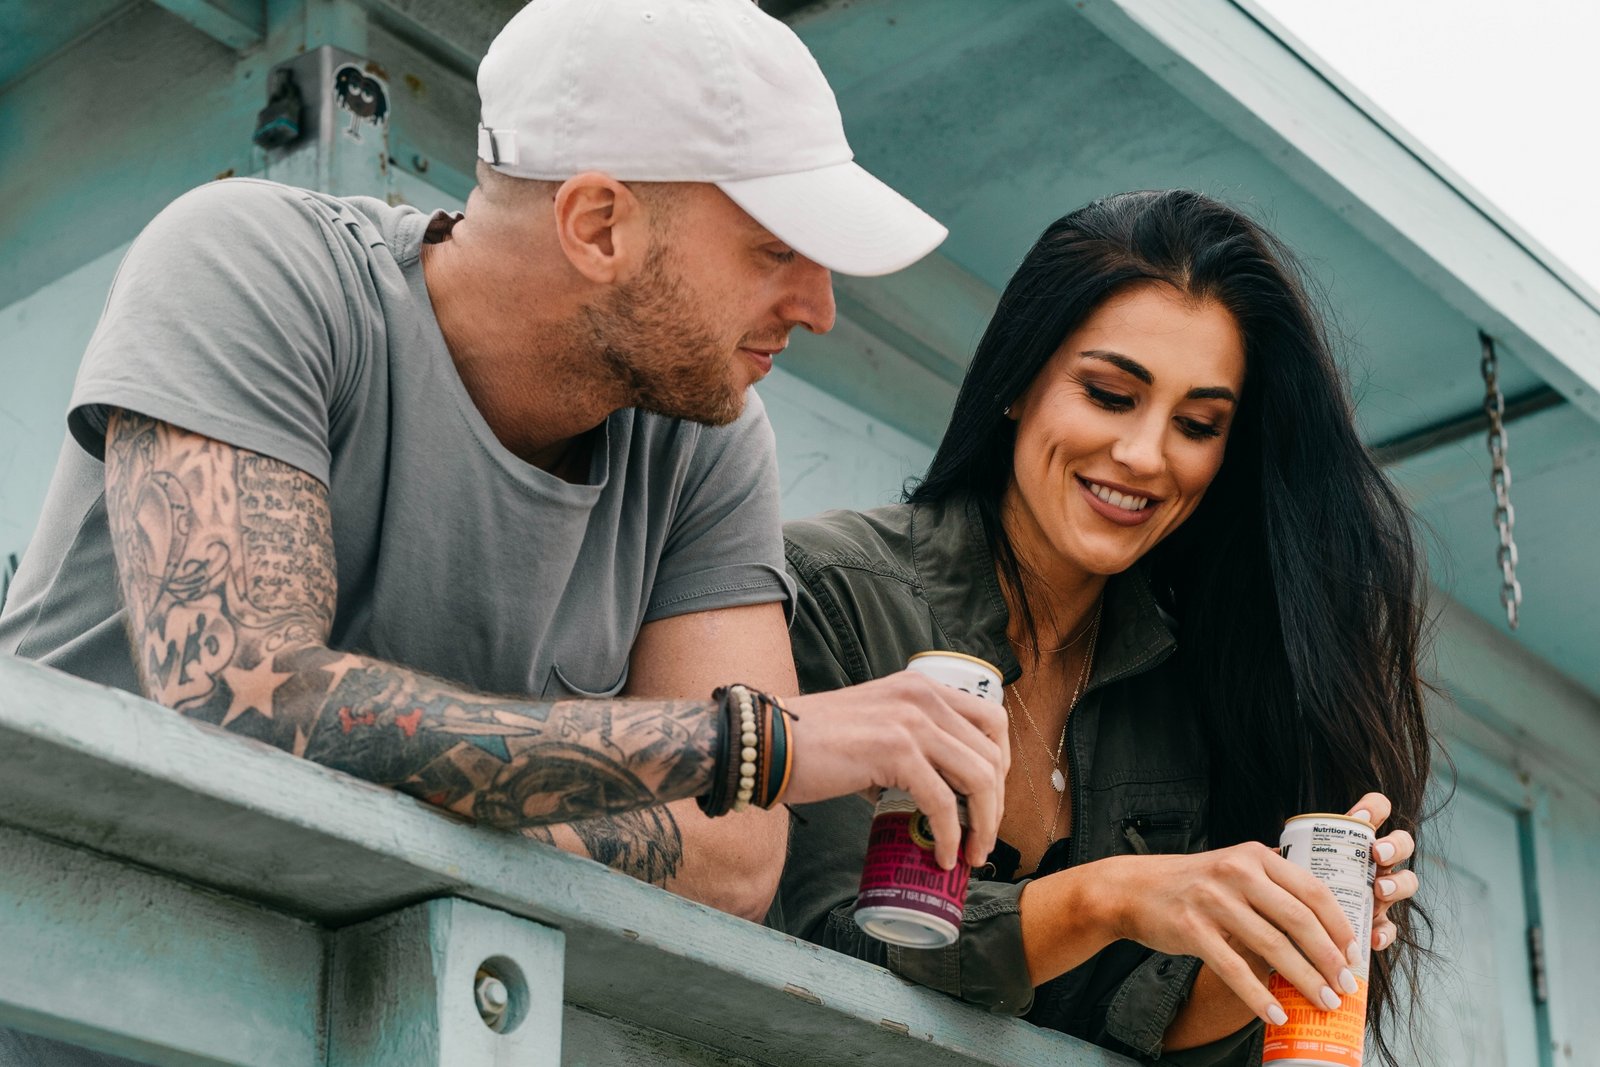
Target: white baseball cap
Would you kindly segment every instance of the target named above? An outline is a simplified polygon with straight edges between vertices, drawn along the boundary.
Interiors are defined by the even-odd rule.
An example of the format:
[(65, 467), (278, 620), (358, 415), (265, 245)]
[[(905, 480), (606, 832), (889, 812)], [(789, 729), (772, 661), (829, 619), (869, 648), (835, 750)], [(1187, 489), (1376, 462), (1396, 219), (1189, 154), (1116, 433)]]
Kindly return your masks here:
[(934, 249), (948, 233), (943, 226), (853, 162), (835, 98), (814, 58), (793, 31), (748, 0), (533, 0), (511, 19), (490, 46), (477, 72), (482, 108), (477, 155), (500, 172), (515, 177), (561, 181), (585, 170), (598, 170), (622, 181), (711, 182), (788, 246), (831, 270), (850, 275), (880, 275), (904, 268)]

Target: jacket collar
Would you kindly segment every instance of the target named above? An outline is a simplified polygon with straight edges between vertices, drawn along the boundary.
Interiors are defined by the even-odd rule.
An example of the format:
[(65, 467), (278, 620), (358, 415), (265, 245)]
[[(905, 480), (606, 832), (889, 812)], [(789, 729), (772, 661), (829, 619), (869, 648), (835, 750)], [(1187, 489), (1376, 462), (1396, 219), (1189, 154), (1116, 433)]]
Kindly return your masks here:
[[(1021, 676), (1021, 667), (1005, 634), (1010, 615), (1002, 595), (994, 559), (986, 544), (981, 516), (974, 500), (963, 497), (927, 504), (912, 504), (910, 522), (913, 568), (936, 625), (953, 650), (984, 659), (998, 667), (1007, 685)], [(1167, 617), (1156, 602), (1143, 568), (1137, 565), (1107, 582), (1098, 648), (1089, 689), (1127, 677), (1160, 662), (1177, 644)]]

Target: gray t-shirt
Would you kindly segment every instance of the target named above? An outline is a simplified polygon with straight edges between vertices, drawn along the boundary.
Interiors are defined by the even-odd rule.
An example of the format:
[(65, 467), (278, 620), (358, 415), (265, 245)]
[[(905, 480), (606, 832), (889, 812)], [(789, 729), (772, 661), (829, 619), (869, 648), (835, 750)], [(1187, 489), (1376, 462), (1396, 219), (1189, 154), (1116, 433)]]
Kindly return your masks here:
[(519, 460), (496, 440), (455, 371), (432, 310), (419, 257), (431, 216), (364, 197), (342, 199), (260, 181), (235, 179), (204, 186), (175, 201), (147, 227), (126, 255), (80, 369), (67, 421), (71, 432), (0, 624), (0, 649), (137, 692), (118, 596), (103, 496), (103, 448), (108, 408), (119, 406), (294, 465), (329, 486), (339, 592), (330, 646), (375, 655), (485, 691), (550, 696), (613, 694), (625, 685), (630, 649), (643, 623), (688, 612), (792, 599), (782, 555), (775, 446), (763, 406), (752, 390), (739, 421), (716, 430), (631, 409), (614, 413), (597, 433), (588, 484), (571, 484)]

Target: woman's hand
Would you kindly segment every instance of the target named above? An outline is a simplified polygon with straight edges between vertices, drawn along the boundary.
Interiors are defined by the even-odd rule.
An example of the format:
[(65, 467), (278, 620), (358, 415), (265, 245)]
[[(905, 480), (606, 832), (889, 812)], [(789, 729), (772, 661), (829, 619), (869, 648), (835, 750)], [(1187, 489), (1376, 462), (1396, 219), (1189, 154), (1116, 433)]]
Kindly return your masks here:
[(1338, 1008), (1342, 995), (1358, 989), (1350, 964), (1361, 958), (1355, 932), (1328, 888), (1306, 870), (1258, 842), (1198, 854), (1125, 856), (1099, 861), (1106, 866), (1099, 880), (1111, 895), (1109, 919), (1115, 937), (1126, 938), (1165, 953), (1200, 957), (1243, 1004), (1264, 1021), (1281, 1023), (1287, 1016), (1264, 982), (1268, 969), (1275, 970), (1314, 1003)]
[[(1415, 847), (1413, 836), (1405, 830), (1395, 830), (1387, 835), (1376, 839), (1373, 848), (1378, 864), (1374, 886), (1375, 903), (1372, 926), (1371, 947), (1378, 951), (1390, 947), (1397, 937), (1397, 926), (1387, 918), (1392, 904), (1414, 897), (1419, 888), (1419, 880), (1414, 871), (1395, 869), (1412, 858)], [(1375, 792), (1364, 795), (1348, 813), (1369, 823), (1375, 830), (1381, 828), (1392, 813), (1392, 805), (1385, 795)]]
[[(1348, 965), (1359, 959), (1354, 931), (1329, 890), (1311, 874), (1264, 845), (1249, 843), (1196, 855), (1160, 855), (1112, 858), (1102, 863), (1118, 865), (1108, 881), (1115, 887), (1111, 908), (1114, 933), (1160, 951), (1200, 957), (1252, 1013), (1269, 1022), (1282, 1008), (1264, 985), (1267, 972), (1274, 969), (1313, 1002), (1336, 1008), (1340, 995), (1357, 989)], [(1420, 884), (1414, 871), (1395, 869), (1414, 853), (1414, 838), (1404, 830), (1397, 830), (1374, 841), (1377, 869), (1371, 947), (1377, 951), (1393, 945), (1398, 930), (1387, 914), (1392, 905), (1415, 895)], [(1364, 795), (1347, 813), (1379, 829), (1391, 817), (1392, 805), (1384, 795), (1375, 792)]]

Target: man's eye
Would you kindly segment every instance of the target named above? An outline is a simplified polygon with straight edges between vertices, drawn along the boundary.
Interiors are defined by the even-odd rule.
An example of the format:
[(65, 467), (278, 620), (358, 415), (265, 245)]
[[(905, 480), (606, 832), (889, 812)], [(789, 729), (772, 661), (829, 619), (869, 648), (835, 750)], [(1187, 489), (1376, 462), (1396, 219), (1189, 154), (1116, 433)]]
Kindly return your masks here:
[(1134, 402), (1131, 396), (1109, 391), (1086, 383), (1085, 387), (1086, 393), (1092, 402), (1104, 408), (1114, 411), (1123, 411), (1132, 409)]
[(793, 250), (786, 250), (778, 251), (769, 249), (769, 253), (775, 261), (781, 264), (787, 264), (793, 262), (797, 257), (797, 253)]

